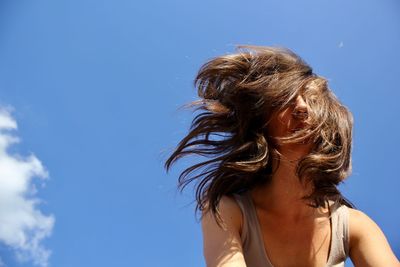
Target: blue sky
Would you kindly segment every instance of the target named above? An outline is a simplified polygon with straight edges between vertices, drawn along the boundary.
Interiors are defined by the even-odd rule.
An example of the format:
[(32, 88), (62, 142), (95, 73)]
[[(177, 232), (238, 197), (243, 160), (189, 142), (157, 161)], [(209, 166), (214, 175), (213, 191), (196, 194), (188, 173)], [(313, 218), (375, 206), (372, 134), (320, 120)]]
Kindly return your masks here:
[[(191, 120), (191, 112), (177, 110), (181, 105), (196, 98), (192, 82), (198, 68), (211, 57), (231, 52), (240, 44), (286, 46), (299, 54), (313, 67), (315, 72), (327, 78), (333, 91), (352, 111), (355, 119), (353, 159), (353, 174), (341, 188), (346, 196), (380, 225), (396, 254), (400, 258), (400, 233), (398, 153), (400, 149), (398, 112), (400, 92), (398, 87), (400, 52), (400, 3), (396, 0), (372, 1), (323, 0), (285, 1), (268, 1), (207, 0), (201, 1), (55, 0), (1, 0), (0, 5), (0, 141), (9, 140), (7, 136), (19, 137), (20, 143), (10, 144), (3, 159), (18, 166), (27, 166), (28, 171), (21, 173), (14, 168), (14, 174), (25, 179), (25, 184), (8, 191), (7, 187), (0, 188), (9, 198), (0, 203), (0, 221), (15, 217), (10, 206), (18, 198), (33, 222), (28, 233), (13, 224), (0, 225), (0, 265), (20, 267), (46, 265), (57, 267), (118, 266), (204, 266), (200, 227), (194, 215), (193, 193), (190, 188), (181, 195), (176, 190), (176, 175), (194, 159), (181, 161), (168, 175), (163, 169), (163, 161), (186, 132)], [(31, 237), (36, 233), (46, 234), (35, 247)]]

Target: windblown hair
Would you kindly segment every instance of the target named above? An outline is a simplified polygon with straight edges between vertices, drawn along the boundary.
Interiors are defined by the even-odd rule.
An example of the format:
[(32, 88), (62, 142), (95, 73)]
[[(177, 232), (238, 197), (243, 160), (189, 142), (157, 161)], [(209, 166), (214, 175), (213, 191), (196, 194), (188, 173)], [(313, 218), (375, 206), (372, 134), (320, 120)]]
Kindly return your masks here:
[(194, 154), (204, 156), (206, 160), (189, 167), (180, 174), (177, 186), (182, 190), (191, 182), (196, 181), (196, 210), (206, 211), (211, 210), (220, 222), (218, 207), (221, 197), (247, 190), (270, 181), (273, 173), (272, 159), (280, 159), (277, 148), (267, 130), (268, 123), (273, 115), (289, 107), (300, 94), (308, 106), (307, 124), (304, 128), (281, 140), (283, 143), (313, 142), (313, 147), (310, 153), (301, 159), (297, 165), (297, 175), (300, 180), (313, 183), (313, 192), (306, 197), (313, 207), (323, 207), (329, 199), (352, 207), (339, 191), (336, 186), (349, 175), (351, 170), (352, 116), (348, 109), (342, 105), (329, 88), (325, 79), (314, 74), (311, 67), (298, 56), (288, 49), (268, 47), (244, 46), (239, 48), (237, 53), (214, 58), (202, 66), (197, 75), (195, 82), (200, 100), (191, 103), (199, 112), (192, 121), (190, 130), (167, 160), (164, 167), (168, 170), (174, 162), (183, 156)]

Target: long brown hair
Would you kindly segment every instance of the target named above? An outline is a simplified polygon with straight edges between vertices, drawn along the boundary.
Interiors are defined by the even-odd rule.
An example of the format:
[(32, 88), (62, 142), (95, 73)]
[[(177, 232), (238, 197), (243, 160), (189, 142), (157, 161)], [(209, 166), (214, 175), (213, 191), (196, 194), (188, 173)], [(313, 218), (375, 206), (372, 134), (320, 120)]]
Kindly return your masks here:
[(241, 192), (270, 181), (273, 173), (272, 159), (280, 157), (266, 129), (272, 115), (288, 107), (298, 95), (302, 96), (309, 107), (306, 127), (281, 141), (289, 143), (311, 140), (314, 144), (311, 152), (299, 161), (296, 171), (299, 179), (311, 182), (314, 190), (307, 198), (311, 201), (311, 205), (317, 207), (325, 206), (327, 200), (331, 200), (352, 206), (339, 192), (337, 185), (347, 177), (351, 171), (352, 115), (346, 107), (342, 105), (329, 88), (325, 79), (313, 73), (312, 68), (293, 52), (283, 48), (246, 46), (239, 48), (237, 53), (216, 57), (202, 66), (194, 80), (200, 99), (191, 103), (198, 113), (193, 119), (189, 133), (183, 138), (165, 164), (167, 170), (181, 157), (191, 154), (205, 156), (206, 160), (189, 167), (180, 174), (177, 186), (182, 190), (191, 182), (196, 181), (196, 210), (211, 210), (219, 221), (218, 205), (222, 196)]

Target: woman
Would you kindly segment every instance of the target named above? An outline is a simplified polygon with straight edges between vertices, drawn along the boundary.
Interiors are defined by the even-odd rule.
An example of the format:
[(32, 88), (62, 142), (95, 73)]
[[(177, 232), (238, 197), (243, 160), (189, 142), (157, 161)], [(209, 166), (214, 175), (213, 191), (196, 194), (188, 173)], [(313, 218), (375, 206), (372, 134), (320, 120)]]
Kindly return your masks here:
[(267, 47), (243, 47), (238, 53), (214, 58), (201, 68), (195, 80), (200, 100), (194, 102), (200, 112), (194, 119), (189, 133), (180, 143), (166, 163), (167, 170), (180, 157), (191, 154), (206, 156), (207, 160), (185, 169), (179, 177), (179, 184), (182, 190), (190, 182), (197, 181), (196, 193), (197, 205), (196, 210), (202, 211), (202, 226), (204, 241), (204, 255), (208, 267), (325, 266), (344, 266), (345, 259), (350, 256), (355, 266), (400, 266), (381, 230), (367, 215), (355, 209), (338, 191), (337, 185), (349, 175), (351, 168), (352, 114), (341, 104), (328, 87), (325, 79), (314, 74), (309, 66), (290, 50)]

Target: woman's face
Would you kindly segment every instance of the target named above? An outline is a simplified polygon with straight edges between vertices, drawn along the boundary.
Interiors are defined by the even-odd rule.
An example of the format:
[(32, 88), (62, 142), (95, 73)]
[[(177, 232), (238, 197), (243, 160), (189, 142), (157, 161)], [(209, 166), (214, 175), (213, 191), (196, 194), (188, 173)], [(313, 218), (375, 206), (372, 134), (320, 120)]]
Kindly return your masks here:
[(291, 158), (298, 158), (299, 156), (303, 156), (309, 153), (312, 145), (313, 144), (307, 143), (283, 144), (279, 139), (281, 137), (287, 137), (291, 135), (295, 132), (301, 129), (306, 125), (306, 121), (308, 117), (308, 107), (302, 96), (298, 95), (292, 105), (281, 111), (273, 115), (268, 125), (268, 132), (270, 137), (272, 137), (276, 144), (279, 152)]

